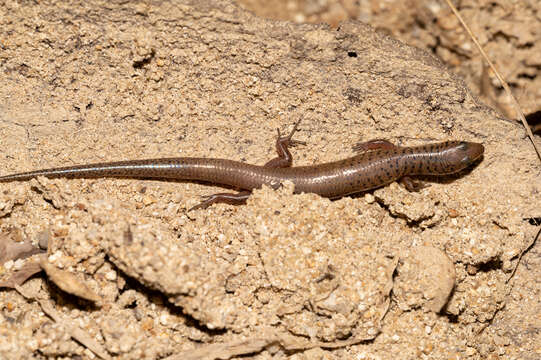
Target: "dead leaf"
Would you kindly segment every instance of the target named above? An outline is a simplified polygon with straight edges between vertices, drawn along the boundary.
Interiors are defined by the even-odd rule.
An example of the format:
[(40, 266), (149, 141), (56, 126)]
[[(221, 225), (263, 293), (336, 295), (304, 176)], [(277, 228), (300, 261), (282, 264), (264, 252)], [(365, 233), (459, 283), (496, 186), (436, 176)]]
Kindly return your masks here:
[(13, 273), (6, 281), (0, 282), (0, 287), (14, 288), (17, 286), (21, 285), (29, 278), (43, 269), (41, 267), (38, 261), (28, 261), (21, 269)]
[(38, 248), (34, 247), (29, 241), (19, 242), (14, 241), (15, 234), (12, 232), (5, 234), (7, 233), (0, 234), (0, 265), (10, 260), (24, 259), (29, 257), (35, 254), (44, 252)]
[(47, 261), (46, 257), (42, 257), (40, 261), (41, 268), (45, 271), (49, 279), (55, 283), (59, 288), (66, 292), (87, 300), (97, 303), (102, 301), (101, 297), (92, 290), (83, 282), (70, 272), (59, 269)]
[(69, 335), (75, 340), (83, 345), (99, 357), (106, 360), (110, 360), (111, 358), (106, 351), (91, 335), (81, 328), (71, 319), (62, 315), (62, 314), (55, 310), (51, 302), (44, 300), (36, 299), (19, 286), (16, 286), (16, 290), (23, 296), (28, 299), (33, 299), (37, 301), (41, 307), (44, 313), (56, 322), (63, 325)]

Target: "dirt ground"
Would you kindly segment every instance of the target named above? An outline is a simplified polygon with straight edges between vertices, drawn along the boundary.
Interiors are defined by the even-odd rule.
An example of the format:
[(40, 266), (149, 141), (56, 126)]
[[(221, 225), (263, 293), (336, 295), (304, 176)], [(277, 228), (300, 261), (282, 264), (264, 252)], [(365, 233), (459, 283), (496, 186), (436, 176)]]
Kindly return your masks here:
[[(444, 1), (410, 0), (389, 0), (385, 1), (373, 0), (277, 0), (272, 2), (252, 0), (240, 0), (238, 3), (262, 17), (305, 23), (326, 23), (335, 28), (342, 22), (351, 19), (356, 19), (369, 24), (379, 31), (390, 35), (408, 44), (425, 49), (435, 54), (455, 72), (463, 76), (469, 87), (488, 104), (509, 118), (517, 118), (509, 100), (494, 75), (485, 65), (479, 52), (457, 19)], [(509, 1), (505, 0), (468, 0), (454, 2), (491, 59), (495, 64), (512, 89), (529, 121), (533, 124), (541, 124), (541, 65), (538, 55), (541, 51), (541, 2), (534, 0)]]
[[(128, 179), (44, 179), (0, 184), (0, 358), (171, 359), (289, 358), (294, 359), (538, 359), (541, 355), (541, 245), (539, 241), (526, 252), (514, 273), (519, 258), (537, 233), (541, 219), (541, 183), (539, 159), (496, 84), (442, 1), (307, 1), (245, 2), (251, 13), (226, 0), (161, 2), (5, 2), (0, 5), (0, 174), (57, 166), (120, 160), (182, 156), (217, 157), (262, 164), (274, 157), (276, 129), (289, 130), (294, 122), (302, 120), (297, 138), (307, 143), (292, 149), (295, 165), (316, 164), (352, 156), (352, 144), (381, 137), (403, 146), (454, 139), (484, 143), (484, 159), (458, 175), (421, 179), (431, 185), (414, 194), (395, 183), (375, 191), (333, 201), (311, 194), (293, 194), (293, 184), (256, 190), (245, 206), (217, 205), (188, 213), (203, 195), (224, 191), (219, 185), (189, 182)], [(541, 30), (541, 7), (535, 2), (461, 1), (462, 10), (513, 87), (532, 121), (540, 110), (538, 49)], [(37, 273), (23, 283), (19, 276)]]

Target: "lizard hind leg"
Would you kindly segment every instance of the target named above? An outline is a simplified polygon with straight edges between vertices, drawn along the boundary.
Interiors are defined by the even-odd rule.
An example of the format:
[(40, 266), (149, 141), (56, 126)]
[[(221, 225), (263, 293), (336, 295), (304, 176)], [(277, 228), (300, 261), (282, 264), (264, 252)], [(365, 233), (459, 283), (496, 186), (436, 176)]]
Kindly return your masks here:
[(232, 205), (241, 205), (246, 203), (246, 201), (251, 194), (251, 191), (243, 191), (236, 193), (220, 193), (209, 195), (202, 196), (203, 201), (187, 210), (190, 212), (199, 209), (204, 209), (208, 207), (213, 204), (220, 203), (226, 203)]
[[(267, 162), (264, 166), (270, 168), (277, 168), (290, 167), (292, 164), (292, 156), (287, 147), (291, 147), (302, 144), (305, 145), (304, 142), (292, 139), (295, 132), (298, 131), (299, 120), (294, 126), (289, 135), (282, 137), (279, 129), (277, 129), (278, 135), (276, 142), (276, 150), (278, 155), (279, 156)], [(245, 204), (247, 199), (251, 195), (251, 191), (245, 190), (237, 193), (220, 193), (203, 196), (203, 201), (189, 209), (188, 212), (199, 209), (204, 209), (213, 204), (220, 203), (226, 203), (232, 205), (240, 205)]]

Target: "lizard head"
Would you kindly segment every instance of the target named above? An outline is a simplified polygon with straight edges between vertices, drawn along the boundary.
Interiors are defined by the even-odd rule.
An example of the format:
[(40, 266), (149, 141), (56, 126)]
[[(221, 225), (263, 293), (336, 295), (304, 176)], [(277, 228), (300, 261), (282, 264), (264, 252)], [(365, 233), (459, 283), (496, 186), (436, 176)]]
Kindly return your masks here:
[(449, 147), (444, 150), (448, 173), (455, 173), (468, 167), (474, 163), (482, 157), (484, 153), (484, 146), (479, 143), (461, 141), (459, 142), (451, 142)]

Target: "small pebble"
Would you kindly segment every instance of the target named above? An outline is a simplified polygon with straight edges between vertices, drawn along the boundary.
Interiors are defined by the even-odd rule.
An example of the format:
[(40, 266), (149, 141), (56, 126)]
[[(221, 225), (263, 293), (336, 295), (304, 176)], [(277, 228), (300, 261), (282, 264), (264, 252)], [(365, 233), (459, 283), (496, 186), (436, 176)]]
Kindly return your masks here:
[(159, 321), (161, 325), (166, 326), (168, 323), (169, 315), (167, 314), (162, 314), (161, 316), (160, 314)]
[(14, 263), (14, 261), (13, 260), (9, 260), (7, 261), (3, 264), (4, 268), (8, 271), (13, 267)]
[(375, 197), (371, 194), (366, 194), (364, 198), (367, 203), (370, 204), (374, 203), (375, 199)]
[(42, 231), (37, 234), (38, 244), (39, 248), (43, 250), (47, 250), (50, 237), (50, 232), (47, 230), (43, 230), (45, 231)]
[(117, 273), (113, 270), (110, 271), (105, 274), (105, 278), (110, 281), (112, 281), (116, 280), (117, 276)]
[(21, 270), (23, 267), (25, 263), (25, 260), (21, 259), (17, 259), (14, 263), (13, 265), (13, 269), (16, 270)]

